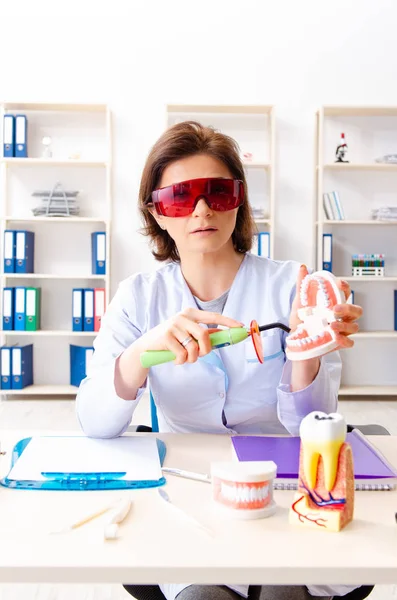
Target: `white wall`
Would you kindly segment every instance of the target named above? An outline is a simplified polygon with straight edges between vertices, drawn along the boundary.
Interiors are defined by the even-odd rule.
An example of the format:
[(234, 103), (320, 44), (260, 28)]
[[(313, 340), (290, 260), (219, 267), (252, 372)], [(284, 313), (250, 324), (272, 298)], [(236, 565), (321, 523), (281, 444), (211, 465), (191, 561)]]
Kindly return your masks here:
[(141, 168), (149, 148), (165, 127), (165, 103), (244, 103), (275, 104), (277, 108), (277, 229), (276, 254), (279, 259), (294, 258), (311, 264), (313, 173), (314, 112), (322, 104), (397, 104), (397, 63), (396, 40), (397, 4), (391, 0), (285, 0), (263, 1), (203, 0), (194, 3), (186, 0), (127, 2), (18, 2), (18, 10), (9, 3), (2, 10), (0, 97), (5, 100), (30, 101), (108, 102), (115, 114), (114, 165), (113, 292), (118, 281), (135, 271), (154, 267), (145, 239), (135, 233), (140, 224), (135, 209)]

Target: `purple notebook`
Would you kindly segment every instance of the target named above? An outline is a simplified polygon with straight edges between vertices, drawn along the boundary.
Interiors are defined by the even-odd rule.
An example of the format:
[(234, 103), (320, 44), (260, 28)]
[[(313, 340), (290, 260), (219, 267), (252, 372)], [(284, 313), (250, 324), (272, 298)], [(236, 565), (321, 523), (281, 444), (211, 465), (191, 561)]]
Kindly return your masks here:
[[(239, 461), (248, 461), (271, 460), (277, 464), (277, 476), (276, 489), (295, 489), (297, 483), (299, 468), (300, 437), (247, 436), (231, 436), (233, 447)], [(369, 441), (359, 431), (355, 430), (347, 435), (346, 441), (352, 446), (356, 485), (356, 489), (393, 489), (396, 485), (397, 471)]]

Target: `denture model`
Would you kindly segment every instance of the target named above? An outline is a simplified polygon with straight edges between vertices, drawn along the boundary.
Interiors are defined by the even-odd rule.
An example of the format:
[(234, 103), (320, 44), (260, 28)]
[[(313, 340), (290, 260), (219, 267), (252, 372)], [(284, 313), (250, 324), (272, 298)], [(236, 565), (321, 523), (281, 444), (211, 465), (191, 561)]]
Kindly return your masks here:
[(342, 415), (335, 413), (328, 414), (316, 411), (306, 416), (302, 421), (300, 427), (300, 436), (301, 440), (298, 489), (289, 513), (289, 520), (291, 524), (314, 528), (322, 530), (339, 531), (352, 520), (354, 509), (354, 477), (351, 445), (345, 442), (347, 429), (346, 423)]
[(289, 360), (304, 360), (320, 356), (335, 349), (338, 345), (335, 339), (335, 334), (330, 325), (336, 318), (333, 311), (334, 305), (345, 303), (346, 300), (344, 294), (337, 286), (335, 277), (329, 271), (318, 271), (305, 277), (301, 283), (300, 296), (302, 307), (298, 309), (298, 317), (303, 321), (286, 339), (286, 355)]
[(276, 505), (273, 499), (273, 481), (276, 475), (277, 465), (272, 461), (251, 461), (237, 462), (232, 461), (228, 462), (215, 462), (211, 464), (211, 475), (213, 499), (217, 507), (221, 508), (225, 515), (239, 519), (255, 519), (269, 516), (275, 512)]

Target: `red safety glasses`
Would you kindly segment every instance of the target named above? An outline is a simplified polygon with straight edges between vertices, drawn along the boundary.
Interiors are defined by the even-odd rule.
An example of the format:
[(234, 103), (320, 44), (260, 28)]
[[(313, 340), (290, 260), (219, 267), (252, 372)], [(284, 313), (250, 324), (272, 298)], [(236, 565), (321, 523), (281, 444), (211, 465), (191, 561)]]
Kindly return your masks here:
[(201, 178), (188, 180), (158, 189), (152, 192), (151, 199), (158, 215), (169, 217), (185, 217), (193, 213), (196, 205), (202, 197), (213, 211), (227, 211), (232, 210), (240, 206), (244, 200), (244, 188), (242, 180), (215, 178)]

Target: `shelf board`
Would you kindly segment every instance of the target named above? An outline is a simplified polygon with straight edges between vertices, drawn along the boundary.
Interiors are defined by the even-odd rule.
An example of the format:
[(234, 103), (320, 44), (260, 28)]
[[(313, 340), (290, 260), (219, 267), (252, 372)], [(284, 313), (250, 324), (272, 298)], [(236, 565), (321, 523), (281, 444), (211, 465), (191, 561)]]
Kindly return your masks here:
[(70, 112), (107, 112), (107, 104), (87, 104), (79, 103), (74, 104), (62, 103), (46, 103), (40, 102), (36, 103), (28, 102), (29, 103), (23, 102), (20, 103), (16, 102), (4, 102), (3, 106), (5, 110), (20, 111), (47, 111)]
[(264, 169), (266, 170), (270, 168), (270, 163), (263, 162), (249, 161), (243, 161), (243, 166), (246, 168)]
[(1, 219), (5, 221), (22, 222), (28, 222), (32, 223), (36, 222), (59, 223), (107, 223), (106, 219), (87, 217), (24, 217), (10, 216), (6, 216)]
[(85, 331), (79, 332), (68, 330), (47, 330), (25, 331), (18, 331), (14, 330), (10, 331), (0, 330), (0, 335), (7, 336), (37, 336), (42, 337), (49, 336), (53, 337), (64, 336), (68, 337), (72, 336), (75, 337), (79, 336), (90, 337), (95, 337), (98, 332), (93, 332)]
[(270, 114), (273, 108), (272, 106), (252, 105), (193, 105), (171, 104), (167, 106), (167, 113), (225, 113), (234, 114)]
[(47, 274), (43, 274), (29, 273), (25, 274), (13, 273), (1, 273), (0, 277), (12, 279), (72, 279), (83, 279), (104, 280), (106, 277), (106, 275), (95, 275), (89, 274), (85, 275), (81, 274), (69, 275)]
[(397, 339), (397, 331), (394, 331), (387, 330), (383, 331), (360, 331), (357, 333), (352, 335), (351, 337), (356, 338), (388, 338)]
[(32, 395), (39, 396), (76, 396), (78, 389), (77, 387), (69, 385), (30, 385), (21, 390), (3, 390), (5, 389), (0, 390), (0, 395), (21, 395), (28, 396)]
[(327, 220), (320, 221), (316, 221), (316, 225), (362, 225), (397, 225), (397, 220), (391, 221), (385, 221), (387, 220), (382, 221), (371, 219), (373, 220), (349, 220), (345, 219), (341, 220)]
[(26, 157), (28, 158), (2, 158), (0, 162), (6, 165), (31, 166), (43, 166), (47, 167), (58, 166), (67, 166), (90, 167), (107, 167), (107, 161), (98, 161), (75, 159), (58, 159), (32, 158)]
[[(374, 170), (397, 171), (397, 164), (389, 164), (377, 163), (336, 163), (324, 164), (323, 167), (324, 170), (336, 170), (340, 171), (347, 170), (365, 170), (372, 171)], [(317, 166), (317, 169), (321, 169), (321, 166)]]
[(397, 385), (393, 386), (362, 385), (364, 386), (341, 386), (339, 390), (339, 396), (345, 395), (346, 396), (366, 396), (364, 395), (373, 396), (397, 396)]
[(339, 278), (347, 281), (362, 282), (380, 282), (378, 283), (385, 282), (392, 282), (397, 281), (397, 276), (361, 276), (346, 276), (340, 275)]
[(397, 106), (345, 106), (331, 105), (329, 106), (324, 106), (323, 109), (324, 116), (397, 116)]

